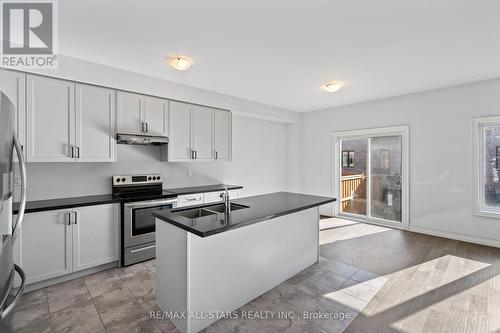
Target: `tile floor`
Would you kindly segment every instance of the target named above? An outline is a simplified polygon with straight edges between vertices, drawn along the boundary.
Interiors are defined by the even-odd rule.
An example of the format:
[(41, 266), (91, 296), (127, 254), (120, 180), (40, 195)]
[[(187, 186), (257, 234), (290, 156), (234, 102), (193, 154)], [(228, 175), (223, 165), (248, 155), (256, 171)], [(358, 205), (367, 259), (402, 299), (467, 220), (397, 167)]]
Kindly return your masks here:
[[(207, 332), (442, 332), (500, 332), (500, 249), (337, 219), (322, 220), (322, 230), (320, 234), (321, 261), (238, 309), (239, 319), (221, 319), (208, 328)], [(113, 269), (25, 294), (13, 313), (0, 327), (1, 332), (179, 332), (169, 320), (149, 318), (149, 312), (159, 310), (154, 301), (155, 262), (151, 261), (129, 267)], [(304, 318), (304, 310), (311, 315), (325, 314), (350, 318)], [(292, 312), (293, 319), (277, 318), (278, 315)], [(241, 319), (243, 314), (256, 316), (261, 318)]]
[[(151, 319), (149, 315), (151, 311), (160, 311), (154, 300), (155, 280), (155, 260), (124, 268), (112, 269), (25, 294), (15, 312), (4, 326), (5, 332), (179, 332), (170, 321), (162, 319)], [(272, 332), (279, 331), (302, 332), (341, 332), (376, 293), (386, 279), (342, 263), (321, 258), (320, 262), (238, 309), (238, 317), (245, 315), (252, 319), (222, 319), (208, 328), (206, 332)], [(331, 316), (348, 316), (348, 319), (303, 319), (302, 311), (331, 313)], [(285, 314), (291, 315), (293, 319), (277, 319)]]

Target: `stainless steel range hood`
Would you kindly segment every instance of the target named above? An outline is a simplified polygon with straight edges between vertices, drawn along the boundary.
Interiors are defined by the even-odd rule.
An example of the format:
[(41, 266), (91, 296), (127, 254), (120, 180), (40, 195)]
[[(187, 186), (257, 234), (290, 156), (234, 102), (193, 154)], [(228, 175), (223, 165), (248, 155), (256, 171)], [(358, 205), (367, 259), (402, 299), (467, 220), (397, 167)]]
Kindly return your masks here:
[(164, 136), (154, 135), (139, 134), (129, 133), (117, 133), (116, 135), (117, 143), (120, 144), (148, 145), (153, 145), (158, 146), (168, 144), (168, 137)]

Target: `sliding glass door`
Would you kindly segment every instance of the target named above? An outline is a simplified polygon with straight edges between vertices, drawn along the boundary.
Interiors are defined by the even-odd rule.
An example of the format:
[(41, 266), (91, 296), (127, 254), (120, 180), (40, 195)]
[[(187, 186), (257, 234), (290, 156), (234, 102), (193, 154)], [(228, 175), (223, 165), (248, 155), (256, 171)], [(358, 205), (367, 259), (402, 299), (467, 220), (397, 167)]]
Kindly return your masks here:
[(401, 222), (402, 182), (401, 174), (402, 170), (401, 141), (401, 136), (382, 136), (368, 139), (370, 143), (370, 182), (369, 186), (370, 190), (370, 205), (369, 209), (371, 217), (392, 221)]
[(367, 154), (368, 140), (361, 138), (346, 139), (341, 141), (341, 198), (341, 211), (349, 214), (365, 216), (367, 212), (367, 185), (366, 181), (367, 177)]
[(407, 210), (408, 194), (404, 179), (407, 179), (408, 157), (407, 128), (403, 127), (386, 129), (354, 131), (338, 133), (334, 135), (335, 141), (336, 167), (334, 184), (336, 191), (335, 195), (338, 199), (335, 215), (364, 220), (370, 222), (405, 228), (407, 227)]

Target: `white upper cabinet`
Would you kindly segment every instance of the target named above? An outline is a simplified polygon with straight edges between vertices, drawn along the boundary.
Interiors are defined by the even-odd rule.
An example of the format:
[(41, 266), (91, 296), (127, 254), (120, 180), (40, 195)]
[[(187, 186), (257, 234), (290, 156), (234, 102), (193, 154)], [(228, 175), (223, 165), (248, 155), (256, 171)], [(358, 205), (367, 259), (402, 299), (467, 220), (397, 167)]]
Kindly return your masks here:
[(214, 110), (213, 121), (214, 125), (213, 127), (214, 159), (219, 160), (231, 160), (232, 156), (232, 151), (231, 147), (232, 139), (232, 116), (231, 112), (222, 110)]
[(164, 99), (136, 94), (132, 93), (119, 91), (117, 94), (117, 131), (124, 133), (141, 133), (146, 134), (167, 136), (168, 132), (168, 123), (169, 101)]
[(119, 91), (117, 93), (117, 131), (124, 133), (138, 133), (145, 132), (144, 115), (144, 96), (138, 94)]
[(89, 85), (77, 84), (63, 80), (27, 75), (27, 153), (29, 162), (110, 162), (115, 160), (115, 141), (114, 137), (115, 119), (114, 90)]
[(144, 120), (146, 128), (148, 134), (157, 135), (168, 136), (168, 121), (169, 105), (169, 101), (164, 99), (147, 96), (146, 95), (144, 101), (145, 109), (144, 116)]
[(162, 159), (172, 162), (201, 161), (211, 161), (215, 159), (231, 160), (231, 124), (232, 120), (230, 111), (218, 110), (207, 107), (178, 102), (170, 102), (169, 125), (169, 134), (168, 155), (167, 160), (164, 155)]
[(195, 160), (203, 161), (212, 160), (213, 158), (212, 150), (213, 144), (213, 110), (206, 107), (196, 106), (192, 106), (191, 111), (192, 127), (191, 125), (192, 145)]
[(162, 147), (162, 160), (173, 162), (232, 160), (232, 116), (230, 111), (175, 101), (102, 87), (35, 75), (28, 75), (4, 70), (0, 70), (0, 90), (7, 94), (17, 109), (14, 122), (27, 162), (116, 162), (116, 132), (124, 133), (169, 136), (169, 144)]
[(0, 70), (0, 91), (4, 93), (10, 100), (14, 104), (15, 110), (13, 127), (17, 134), (19, 142), (22, 146), (25, 158), (26, 158), (25, 142), (26, 142), (26, 120), (25, 97), (25, 75), (20, 73), (4, 70)]
[(170, 102), (169, 123), (169, 143), (167, 148), (168, 150), (168, 161), (179, 162), (191, 161), (193, 157), (191, 146), (191, 105), (189, 104), (178, 102)]
[(30, 162), (63, 162), (74, 161), (73, 152), (75, 133), (75, 124), (74, 83), (63, 80), (27, 75), (27, 160)]
[(114, 90), (87, 85), (76, 84), (76, 137), (75, 144), (77, 148), (77, 157), (79, 162), (111, 162), (116, 159), (115, 124), (115, 94)]

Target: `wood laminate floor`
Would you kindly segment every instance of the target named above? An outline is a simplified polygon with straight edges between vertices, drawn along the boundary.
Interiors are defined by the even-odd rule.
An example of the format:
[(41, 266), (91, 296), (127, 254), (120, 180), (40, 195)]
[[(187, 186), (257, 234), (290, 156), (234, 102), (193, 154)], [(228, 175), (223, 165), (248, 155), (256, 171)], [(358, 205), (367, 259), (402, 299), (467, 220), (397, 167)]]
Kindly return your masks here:
[[(321, 219), (321, 261), (238, 309), (238, 318), (221, 319), (208, 328), (207, 332), (449, 332), (500, 332), (500, 249), (337, 219)], [(13, 313), (0, 326), (1, 332), (179, 332), (169, 320), (151, 318), (151, 313), (160, 309), (154, 304), (155, 262), (151, 261), (128, 267), (109, 270), (25, 294)]]

